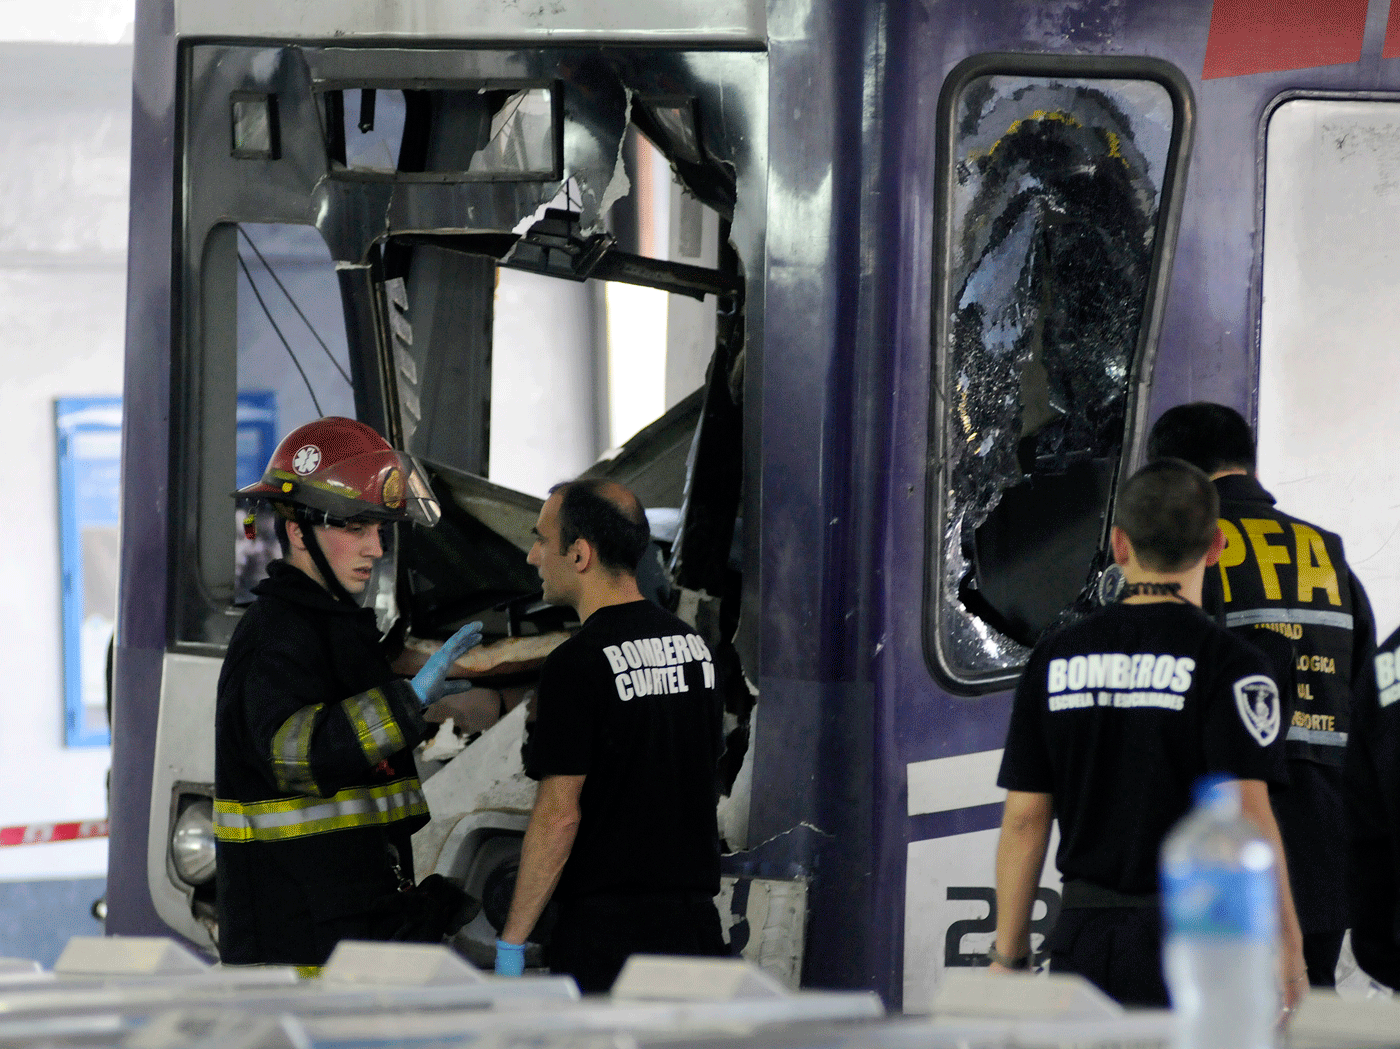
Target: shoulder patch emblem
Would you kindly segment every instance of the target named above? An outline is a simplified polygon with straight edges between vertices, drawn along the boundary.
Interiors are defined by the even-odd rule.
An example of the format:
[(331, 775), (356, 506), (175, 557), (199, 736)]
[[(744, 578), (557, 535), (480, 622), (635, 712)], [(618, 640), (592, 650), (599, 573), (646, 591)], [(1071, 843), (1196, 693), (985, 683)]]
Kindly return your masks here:
[(1267, 746), (1275, 740), (1279, 732), (1281, 720), (1279, 696), (1275, 682), (1266, 675), (1252, 675), (1240, 679), (1234, 683), (1233, 689), (1238, 711), (1245, 728), (1261, 746)]

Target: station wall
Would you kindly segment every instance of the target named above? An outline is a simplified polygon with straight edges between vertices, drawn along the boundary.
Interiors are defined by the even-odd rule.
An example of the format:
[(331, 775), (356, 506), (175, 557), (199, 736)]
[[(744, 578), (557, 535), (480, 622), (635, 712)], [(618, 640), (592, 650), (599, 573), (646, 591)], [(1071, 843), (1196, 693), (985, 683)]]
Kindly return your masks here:
[[(11, 5), (0, 43), (0, 328), (4, 369), (0, 379), (0, 456), (6, 477), (8, 541), (0, 545), (0, 658), (7, 693), (0, 739), (0, 827), (105, 817), (109, 751), (106, 747), (67, 748), (64, 739), (54, 402), (55, 397), (120, 394), (122, 378), (131, 90), (130, 4), (70, 2), (51, 5)], [(100, 931), (89, 910), (103, 890), (107, 855), (105, 838), (82, 841), (0, 847), (0, 955), (32, 957), (50, 964), (68, 935)]]

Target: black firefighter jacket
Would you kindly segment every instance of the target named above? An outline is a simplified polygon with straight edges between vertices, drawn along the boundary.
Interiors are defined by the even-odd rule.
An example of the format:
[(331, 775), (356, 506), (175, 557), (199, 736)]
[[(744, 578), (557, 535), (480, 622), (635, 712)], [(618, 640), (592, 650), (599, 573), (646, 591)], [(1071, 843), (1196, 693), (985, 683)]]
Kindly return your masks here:
[(410, 751), (426, 733), (417, 698), (408, 682), (392, 674), (379, 642), (373, 611), (348, 608), (297, 569), (276, 560), (233, 634), (218, 684), (214, 821), (217, 839), (217, 905), (220, 955), (224, 962), (320, 965), (341, 938), (386, 939), (394, 935), (398, 879), (394, 861), (411, 878), (413, 867), (409, 836), (427, 822), (427, 808)]

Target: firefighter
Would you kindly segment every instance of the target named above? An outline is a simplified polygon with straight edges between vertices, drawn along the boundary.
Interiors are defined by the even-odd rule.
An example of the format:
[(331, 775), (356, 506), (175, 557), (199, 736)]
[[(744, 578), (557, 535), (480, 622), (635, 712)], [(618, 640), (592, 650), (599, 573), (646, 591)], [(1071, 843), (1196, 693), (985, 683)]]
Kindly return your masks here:
[[(1239, 781), (1243, 810), (1277, 852), (1281, 848), (1266, 786), (1282, 772), (1280, 701), (1263, 655), (1211, 621), (1199, 610), (1203, 576), (1221, 551), (1217, 496), (1205, 473), (1179, 460), (1161, 459), (1148, 464), (1125, 483), (1117, 501), (1110, 541), (1126, 583), (1124, 600), (1042, 639), (1031, 655), (1016, 691), (998, 783), (1008, 790), (996, 860), (997, 933), (988, 959), (998, 971), (1030, 968), (1030, 918), (1053, 822), (1058, 819), (1061, 837), (1055, 862), (1064, 880), (1062, 910), (1046, 943), (1052, 970), (1080, 973), (1126, 1006), (1167, 1006), (1168, 997), (1161, 966), (1161, 933), (1157, 894), (1159, 853), (1166, 833), (1191, 807), (1191, 786), (1200, 776), (1217, 772)], [(1306, 971), (1286, 866), (1277, 863), (1281, 937), (1280, 966), (1285, 1003), (1290, 1009), (1303, 993)]]
[[(436, 875), (413, 888), (410, 836), (429, 819), (411, 751), (428, 730), (420, 711), (447, 692), (450, 663), (480, 641), (480, 623), (463, 626), (411, 680), (395, 675), (383, 649), (374, 611), (358, 603), (383, 552), (380, 528), (407, 519), (431, 527), (441, 512), (414, 460), (394, 450), (372, 428), (348, 418), (327, 417), (297, 428), (279, 444), (261, 480), (234, 494), (272, 504), (283, 558), (272, 562), (231, 639), (218, 684), (214, 821), (217, 839), (217, 903), (220, 956), (225, 963), (322, 964), (340, 938), (437, 940), (472, 913), (466, 896)], [(244, 530), (255, 528), (251, 510)]]

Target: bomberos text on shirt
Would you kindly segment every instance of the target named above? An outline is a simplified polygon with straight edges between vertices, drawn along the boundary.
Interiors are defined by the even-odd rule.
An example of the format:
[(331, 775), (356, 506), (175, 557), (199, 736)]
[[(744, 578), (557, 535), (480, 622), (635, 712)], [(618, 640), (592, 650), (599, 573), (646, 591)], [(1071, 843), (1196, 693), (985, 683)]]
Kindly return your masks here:
[(615, 676), (615, 686), (621, 700), (626, 701), (638, 696), (675, 694), (689, 691), (683, 668), (689, 663), (699, 662), (705, 688), (715, 688), (716, 674), (710, 651), (702, 638), (692, 633), (638, 639), (607, 646), (602, 650)]
[(1190, 687), (1196, 663), (1192, 657), (1145, 653), (1097, 653), (1049, 660), (1046, 686), (1048, 709), (1053, 712), (1098, 706), (1124, 708), (1147, 706), (1180, 711), (1183, 707), (1183, 695)]

